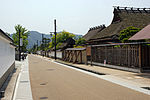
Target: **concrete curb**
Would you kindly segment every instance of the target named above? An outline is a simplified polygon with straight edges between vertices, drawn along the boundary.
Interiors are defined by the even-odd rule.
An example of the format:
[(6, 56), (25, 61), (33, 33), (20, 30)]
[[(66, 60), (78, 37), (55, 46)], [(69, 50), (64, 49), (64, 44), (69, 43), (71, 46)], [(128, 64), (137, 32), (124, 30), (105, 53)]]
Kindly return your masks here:
[(68, 64), (61, 63), (57, 61), (54, 61), (54, 63), (59, 63), (57, 64), (64, 65), (66, 67), (76, 70), (77, 70), (84, 73), (88, 74), (92, 76), (94, 76), (101, 79), (114, 83), (122, 86), (136, 91), (149, 95), (150, 95), (150, 91), (142, 88), (141, 87), (137, 85), (132, 82), (125, 80), (124, 79), (109, 75), (100, 75), (93, 73), (90, 72), (85, 70), (80, 69), (76, 67), (72, 67), (72, 64), (71, 66)]
[(33, 100), (32, 96), (31, 85), (30, 86), (29, 72), (28, 65), (29, 67), (28, 62), (28, 56), (22, 63), (22, 67), (21, 65), (22, 69), (21, 67), (21, 72), (19, 73), (17, 81), (15, 90), (13, 98), (13, 100)]
[[(140, 73), (140, 69), (136, 69), (125, 67), (118, 66), (114, 65), (105, 64), (105, 65), (101, 63), (93, 62), (92, 61), (92, 66), (93, 65), (104, 67), (115, 69), (125, 71), (136, 73)], [(88, 61), (88, 64), (91, 64), (91, 62)]]
[(54, 61), (58, 63), (59, 63), (70, 66), (71, 67), (75, 68), (86, 71), (96, 74), (101, 75), (107, 75), (105, 73), (101, 73), (97, 71), (90, 70), (85, 68), (78, 67), (70, 64), (65, 63), (58, 61)]
[[(149, 87), (149, 85), (147, 86), (147, 85), (134, 82), (128, 79), (120, 78), (122, 77), (117, 77), (115, 73), (114, 75), (107, 73), (109, 74), (104, 75), (105, 71), (104, 73), (97, 72), (99, 71), (94, 71), (91, 69), (82, 68), (75, 65), (69, 64), (69, 63), (57, 60), (57, 61), (51, 59), (51, 60), (47, 58), (43, 58), (44, 60), (51, 61), (60, 65), (62, 65), (68, 68), (70, 68), (84, 73), (88, 74), (92, 76), (94, 76), (98, 78), (100, 78), (107, 81), (117, 84), (130, 89), (140, 92), (145, 94), (150, 95), (150, 90), (144, 89), (142, 87)], [(119, 70), (117, 71), (122, 71), (120, 70)], [(136, 73), (134, 72), (133, 72), (131, 73)], [(126, 72), (128, 72), (127, 70)]]

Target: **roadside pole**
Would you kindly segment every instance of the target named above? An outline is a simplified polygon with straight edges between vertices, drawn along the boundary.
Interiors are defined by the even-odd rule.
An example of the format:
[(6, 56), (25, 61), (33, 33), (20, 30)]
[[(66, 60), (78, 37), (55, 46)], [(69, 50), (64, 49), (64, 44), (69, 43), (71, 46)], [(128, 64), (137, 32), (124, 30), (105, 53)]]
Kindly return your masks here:
[(21, 61), (21, 54), (20, 41), (20, 28), (19, 30), (19, 61)]
[(57, 59), (56, 54), (56, 34), (57, 36), (56, 29), (56, 18), (54, 21), (54, 27), (55, 25), (54, 29), (55, 27), (54, 31), (55, 29), (54, 35), (55, 33), (55, 61)]

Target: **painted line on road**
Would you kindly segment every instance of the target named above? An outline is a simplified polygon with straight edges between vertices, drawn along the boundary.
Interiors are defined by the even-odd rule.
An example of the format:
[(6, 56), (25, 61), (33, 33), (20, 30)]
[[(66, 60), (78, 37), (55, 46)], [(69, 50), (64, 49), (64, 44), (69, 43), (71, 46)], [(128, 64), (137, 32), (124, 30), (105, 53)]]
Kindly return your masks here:
[[(108, 81), (114, 83), (128, 88), (136, 91), (141, 92), (145, 94), (150, 95), (150, 91), (142, 88), (138, 86), (133, 85), (126, 81), (126, 82), (122, 79), (118, 78), (114, 76), (108, 75), (101, 75), (95, 74), (90, 72), (75, 68), (71, 67), (71, 66), (60, 63), (53, 61), (50, 62), (52, 62), (66, 67), (69, 68), (82, 72), (95, 77)], [(51, 60), (47, 60), (49, 61)]]

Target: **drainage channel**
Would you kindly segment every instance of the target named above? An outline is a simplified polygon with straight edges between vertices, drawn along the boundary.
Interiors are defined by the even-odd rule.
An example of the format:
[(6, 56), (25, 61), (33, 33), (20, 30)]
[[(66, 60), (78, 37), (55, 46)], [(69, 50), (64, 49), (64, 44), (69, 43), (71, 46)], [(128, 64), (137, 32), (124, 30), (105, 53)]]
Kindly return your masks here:
[(46, 83), (42, 83), (39, 85), (47, 85), (48, 82), (44, 82)]
[(20, 83), (28, 83), (30, 81), (20, 81)]
[(140, 87), (142, 88), (150, 91), (150, 87)]
[(40, 100), (44, 100), (49, 98), (48, 97), (40, 97)]
[(68, 64), (56, 61), (55, 62), (69, 66), (75, 68), (85, 71), (86, 71), (99, 75), (106, 75), (106, 74), (95, 71), (83, 68), (75, 66)]

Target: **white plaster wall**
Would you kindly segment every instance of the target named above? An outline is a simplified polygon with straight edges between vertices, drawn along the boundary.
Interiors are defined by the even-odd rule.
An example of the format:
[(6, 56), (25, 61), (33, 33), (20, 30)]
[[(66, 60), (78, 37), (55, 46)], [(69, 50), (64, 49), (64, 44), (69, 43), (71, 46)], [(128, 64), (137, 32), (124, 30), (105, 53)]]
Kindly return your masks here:
[[(57, 51), (56, 55), (58, 59), (59, 58), (62, 58), (62, 51)], [(54, 57), (55, 53), (54, 51), (53, 51), (48, 54), (53, 57)]]
[(0, 36), (0, 79), (4, 73), (8, 70), (10, 66), (14, 63), (15, 59), (15, 49), (11, 44), (10, 46), (10, 41), (9, 41), (4, 38)]

